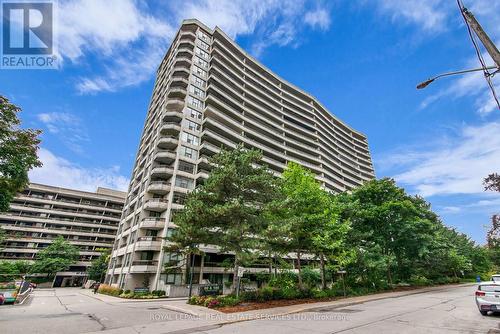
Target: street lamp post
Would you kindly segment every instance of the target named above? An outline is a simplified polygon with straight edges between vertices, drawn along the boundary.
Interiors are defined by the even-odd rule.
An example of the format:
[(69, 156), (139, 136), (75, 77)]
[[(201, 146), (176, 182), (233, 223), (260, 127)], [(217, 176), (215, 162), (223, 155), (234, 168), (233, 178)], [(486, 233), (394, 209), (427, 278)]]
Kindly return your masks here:
[[(431, 83), (437, 79), (448, 76), (456, 75), (474, 72), (482, 71), (485, 69), (481, 68), (475, 68), (477, 69), (472, 69), (456, 71), (444, 73), (428, 79), (427, 81), (422, 82), (415, 87), (418, 89), (423, 89), (429, 85)], [(490, 66), (485, 68), (486, 69), (497, 69), (497, 67), (495, 66)]]

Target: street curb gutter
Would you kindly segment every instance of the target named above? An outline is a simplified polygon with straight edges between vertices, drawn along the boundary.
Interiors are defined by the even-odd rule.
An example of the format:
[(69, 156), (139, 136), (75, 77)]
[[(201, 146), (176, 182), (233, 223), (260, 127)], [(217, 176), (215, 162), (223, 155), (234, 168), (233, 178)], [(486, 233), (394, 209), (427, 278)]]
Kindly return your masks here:
[[(368, 298), (363, 300), (340, 303), (336, 305), (332, 305), (330, 308), (334, 310), (354, 305), (363, 304), (363, 303), (375, 301), (392, 298), (397, 298), (429, 292), (436, 291), (440, 291), (445, 290), (451, 288), (456, 288), (474, 285), (478, 283), (466, 283), (464, 284), (448, 285), (440, 287), (433, 287), (421, 289), (410, 291), (396, 295), (392, 296), (383, 296), (375, 297), (375, 295), (367, 295), (366, 297), (374, 296), (374, 298)], [(302, 312), (311, 311), (325, 307), (329, 307), (328, 305), (320, 306), (312, 306), (316, 303), (312, 303), (309, 307), (304, 307), (299, 309), (281, 313), (274, 314), (270, 314), (266, 316), (256, 317), (249, 316), (239, 319), (224, 321), (218, 324), (225, 325), (249, 321), (268, 319), (277, 318), (293, 314), (302, 313)], [(261, 310), (265, 312), (265, 309)], [(358, 298), (356, 297), (350, 297), (353, 298)]]
[(165, 309), (166, 309), (177, 312), (189, 315), (195, 317), (199, 317), (200, 315), (198, 314), (187, 310), (179, 307), (168, 305), (162, 305), (161, 307)]

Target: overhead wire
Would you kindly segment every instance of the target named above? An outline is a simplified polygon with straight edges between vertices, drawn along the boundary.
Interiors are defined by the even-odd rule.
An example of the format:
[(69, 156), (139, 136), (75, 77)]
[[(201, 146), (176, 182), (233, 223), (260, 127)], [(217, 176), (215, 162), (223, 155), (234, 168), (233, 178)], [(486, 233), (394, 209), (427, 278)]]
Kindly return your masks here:
[(484, 76), (492, 93), (494, 99), (496, 103), (499, 110), (500, 110), (500, 103), (496, 93), (494, 85), (491, 79), (498, 71), (497, 69), (494, 73), (490, 73), (487, 67), (479, 47), (477, 40), (477, 36), (473, 32), (470, 26), (464, 13), (465, 8), (461, 0), (457, 0), (458, 7), (466, 25), (468, 32), (478, 58), (482, 67)]

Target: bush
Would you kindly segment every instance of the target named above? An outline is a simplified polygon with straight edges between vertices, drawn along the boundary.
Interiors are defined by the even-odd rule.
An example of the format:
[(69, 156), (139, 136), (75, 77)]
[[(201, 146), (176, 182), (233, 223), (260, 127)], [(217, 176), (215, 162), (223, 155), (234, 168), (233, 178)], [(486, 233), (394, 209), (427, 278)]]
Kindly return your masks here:
[(321, 282), (321, 276), (319, 271), (311, 269), (312, 268), (305, 267), (302, 271), (302, 278), (303, 282), (307, 287), (314, 288), (320, 284)]
[(412, 275), (409, 281), (411, 285), (422, 286), (426, 286), (431, 284), (432, 282), (429, 280), (424, 276)]
[(150, 293), (155, 296), (162, 297), (166, 295), (166, 292), (163, 290), (155, 290)]
[(109, 295), (114, 296), (118, 296), (122, 294), (123, 292), (123, 290), (119, 288), (115, 287), (105, 284), (101, 284), (99, 287), (98, 292), (100, 293)]
[(132, 291), (128, 289), (124, 291), (124, 294), (130, 294), (131, 292)]
[(232, 295), (229, 295), (225, 296), (219, 296), (218, 295), (217, 300), (219, 303), (218, 307), (230, 306), (234, 306), (240, 303), (240, 301), (236, 296)]
[(296, 289), (296, 283), (298, 280), (298, 278), (296, 274), (292, 272), (287, 271), (282, 273), (275, 277), (274, 277), (269, 280), (269, 286), (274, 287), (281, 289)]

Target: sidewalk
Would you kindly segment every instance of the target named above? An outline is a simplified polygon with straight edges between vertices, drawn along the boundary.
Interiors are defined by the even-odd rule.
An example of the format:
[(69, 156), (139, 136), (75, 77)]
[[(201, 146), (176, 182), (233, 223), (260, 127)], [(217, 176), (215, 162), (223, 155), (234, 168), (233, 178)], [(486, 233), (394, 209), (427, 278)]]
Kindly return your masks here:
[(237, 313), (233, 313), (233, 316), (238, 319), (228, 321), (227, 323), (230, 323), (253, 320), (261, 318), (267, 318), (280, 317), (292, 314), (315, 310), (320, 308), (327, 307), (330, 309), (342, 308), (358, 304), (390, 298), (398, 298), (400, 297), (429, 292), (445, 290), (455, 288), (475, 285), (477, 283), (464, 283), (466, 284), (461, 284), (427, 287), (413, 290), (396, 292), (387, 292), (355, 297), (350, 297), (343, 299), (332, 301), (321, 302), (315, 303), (301, 304), (265, 309), (261, 309)]
[(106, 303), (132, 303), (139, 302), (137, 303), (150, 302), (176, 301), (182, 301), (186, 303), (188, 297), (171, 298), (167, 298), (145, 299), (129, 299), (112, 296), (104, 294), (99, 294), (101, 293), (94, 294), (92, 289), (81, 289), (80, 293), (83, 295), (100, 300)]

